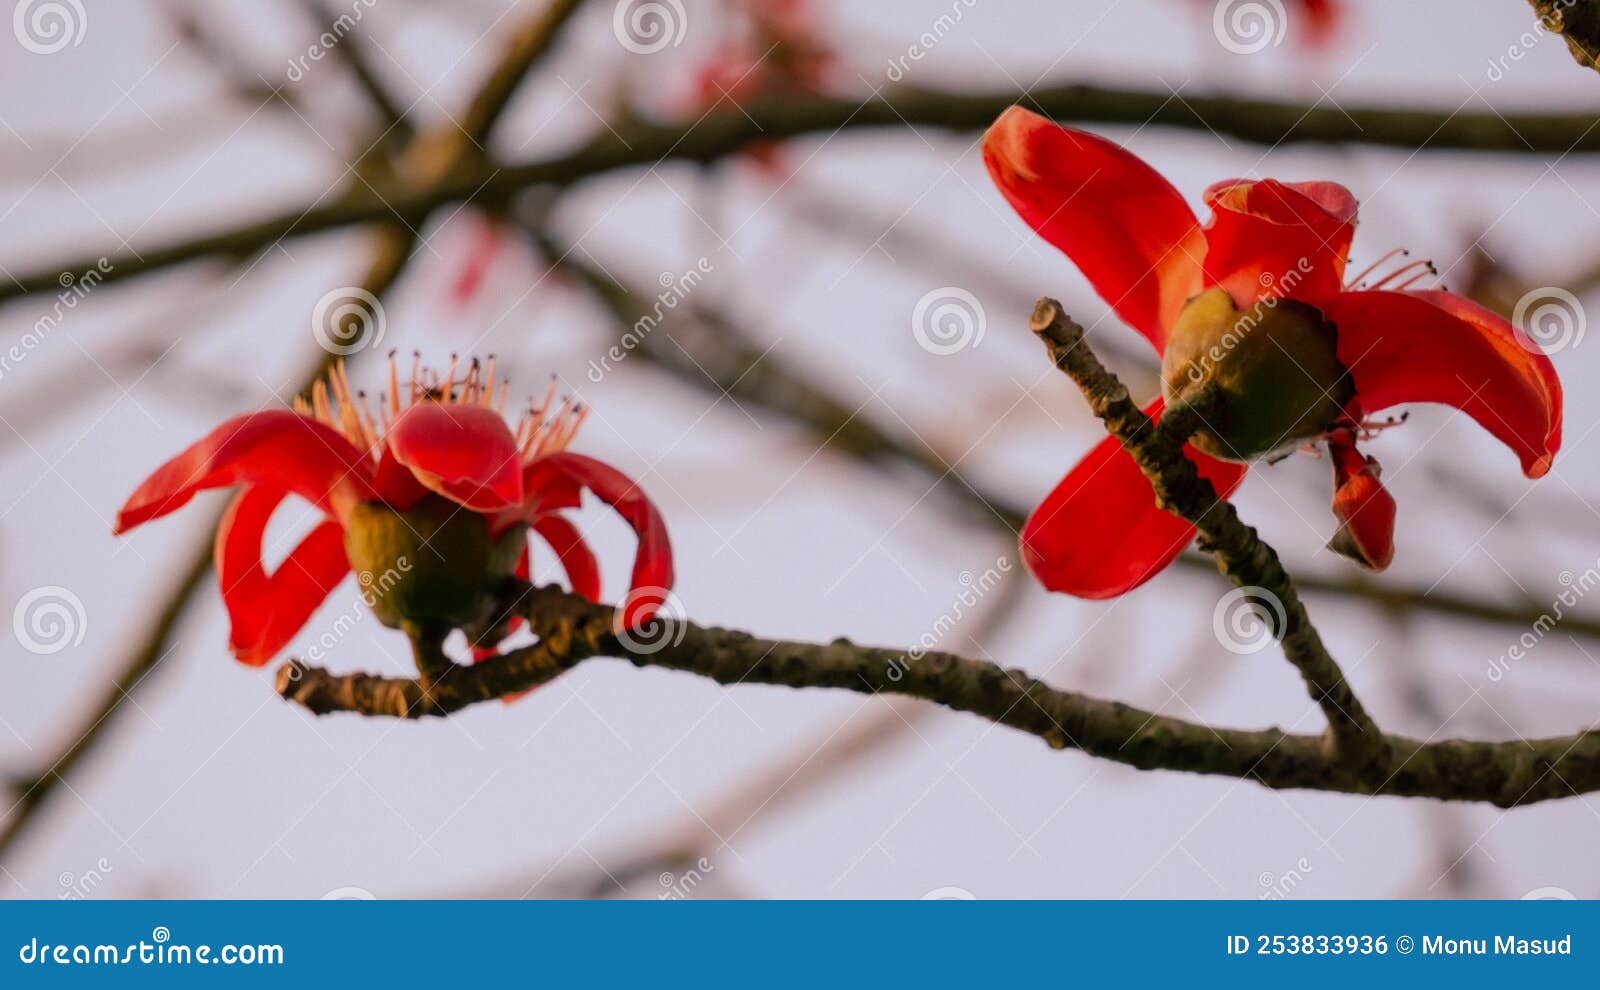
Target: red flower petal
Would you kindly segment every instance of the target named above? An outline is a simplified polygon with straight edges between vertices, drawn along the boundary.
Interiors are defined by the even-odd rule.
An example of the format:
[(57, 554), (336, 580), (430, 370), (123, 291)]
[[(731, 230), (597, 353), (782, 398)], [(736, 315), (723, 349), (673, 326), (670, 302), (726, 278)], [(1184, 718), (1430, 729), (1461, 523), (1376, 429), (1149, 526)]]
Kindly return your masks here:
[(1300, 6), (1303, 17), (1302, 37), (1305, 48), (1314, 50), (1327, 47), (1334, 39), (1338, 33), (1339, 25), (1345, 14), (1338, 0), (1301, 0)]
[(1213, 184), (1204, 195), (1215, 214), (1205, 228), (1206, 250), (1204, 267), (1207, 283), (1226, 287), (1238, 307), (1244, 309), (1262, 298), (1294, 298), (1312, 301), (1340, 291), (1359, 206), (1354, 196), (1342, 186), (1329, 182), (1283, 183), (1273, 179), (1254, 180), (1234, 179)]
[(1527, 476), (1534, 479), (1546, 473), (1561, 443), (1562, 391), (1552, 364), (1532, 341), (1490, 310), (1444, 291), (1370, 291), (1344, 292), (1321, 303), (1325, 315), (1337, 326), (1339, 357), (1352, 374), (1361, 408), (1369, 413), (1407, 402), (1435, 402), (1450, 405), (1468, 414), (1516, 453)]
[(592, 602), (598, 601), (601, 593), (601, 577), (598, 562), (579, 531), (570, 521), (560, 516), (546, 515), (533, 520), (532, 527), (551, 547), (562, 565), (574, 593)]
[[(1116, 439), (1108, 436), (1072, 469), (1033, 512), (1021, 532), (1021, 549), (1025, 563), (1045, 588), (1090, 599), (1112, 598), (1137, 587), (1165, 568), (1189, 544), (1196, 530), (1188, 522), (1157, 507), (1152, 485)], [(1187, 445), (1185, 451), (1223, 498), (1234, 492), (1247, 472), (1247, 465), (1217, 460)], [(1158, 420), (1164, 403), (1158, 398), (1147, 406), (1145, 412)]]
[(528, 497), (521, 507), (498, 516), (492, 531), (517, 520), (536, 524), (550, 512), (579, 505), (584, 487), (615, 509), (637, 534), (638, 544), (630, 581), (630, 594), (624, 608), (626, 625), (632, 627), (649, 621), (663, 602), (675, 579), (672, 553), (666, 525), (658, 510), (637, 484), (615, 469), (593, 458), (570, 452), (559, 452), (541, 456), (529, 464), (522, 479)]
[(411, 469), (403, 465), (396, 459), (393, 451), (386, 442), (381, 450), (374, 474), (373, 487), (379, 498), (386, 504), (400, 511), (405, 511), (430, 492), (421, 482)]
[(356, 502), (373, 498), (370, 460), (337, 431), (312, 418), (287, 410), (269, 410), (232, 418), (156, 470), (132, 494), (118, 514), (114, 532), (118, 534), (184, 506), (200, 490), (244, 483), (265, 485), (300, 495), (337, 518)]
[(478, 215), (473, 218), (473, 227), (466, 255), (448, 291), (448, 297), (458, 308), (470, 304), (481, 288), (491, 267), (500, 253), (506, 237), (501, 225), (487, 216)]
[(397, 462), (410, 469), (422, 485), (476, 512), (489, 512), (520, 504), (523, 493), (521, 461), (515, 440), (500, 413), (486, 407), (422, 401), (404, 410), (389, 427), (386, 441)]
[(1340, 430), (1329, 437), (1329, 448), (1334, 471), (1335, 490), (1331, 509), (1342, 525), (1330, 544), (1330, 548), (1373, 570), (1383, 570), (1392, 562), (1396, 502), (1379, 481), (1377, 463), (1359, 454), (1350, 431)]
[(241, 662), (254, 666), (264, 665), (300, 631), (312, 614), (350, 570), (345, 554), (342, 528), (332, 520), (321, 523), (294, 548), (275, 573), (268, 575), (262, 561), (262, 540), (268, 521), (289, 493), (260, 486), (243, 486), (223, 514), (216, 536), (214, 558), (223, 600), (230, 618), (230, 649)]
[(1150, 340), (1159, 353), (1164, 347), (1166, 332), (1187, 299), (1199, 290), (1199, 263), (1203, 250), (1196, 218), (1177, 190), (1149, 165), (1114, 143), (1085, 132), (1065, 128), (1015, 105), (1003, 113), (985, 135), (982, 154), (994, 182), (1022, 219), (1042, 237), (1067, 254), (1119, 317)]

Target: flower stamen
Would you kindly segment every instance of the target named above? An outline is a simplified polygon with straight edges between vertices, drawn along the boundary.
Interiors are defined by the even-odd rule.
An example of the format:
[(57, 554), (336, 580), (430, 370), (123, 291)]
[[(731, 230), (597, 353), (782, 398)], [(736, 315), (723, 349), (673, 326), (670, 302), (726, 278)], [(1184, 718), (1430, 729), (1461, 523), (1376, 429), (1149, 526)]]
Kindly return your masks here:
[[(484, 363), (474, 357), (459, 380), (456, 375), (461, 359), (453, 355), (444, 375), (421, 364), (420, 353), (414, 352), (410, 378), (402, 385), (396, 354), (390, 352), (387, 390), (379, 395), (375, 411), (365, 392), (352, 391), (343, 360), (332, 365), (326, 378), (313, 385), (309, 399), (297, 395), (292, 408), (339, 431), (358, 448), (377, 458), (391, 424), (408, 408), (422, 402), (477, 406), (503, 413), (509, 391), (509, 379), (498, 378), (496, 357), (490, 354)], [(539, 456), (565, 449), (573, 441), (589, 410), (569, 397), (558, 397), (559, 383), (553, 375), (549, 389), (541, 402), (530, 401), (513, 432), (521, 460), (526, 463)]]

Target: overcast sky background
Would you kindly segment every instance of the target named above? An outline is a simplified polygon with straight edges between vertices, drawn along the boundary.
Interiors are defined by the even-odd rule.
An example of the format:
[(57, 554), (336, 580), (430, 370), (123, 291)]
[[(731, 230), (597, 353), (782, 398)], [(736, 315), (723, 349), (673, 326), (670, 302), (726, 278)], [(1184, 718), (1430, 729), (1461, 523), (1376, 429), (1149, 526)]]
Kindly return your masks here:
[[(0, 894), (51, 898), (89, 870), (104, 875), (93, 896), (314, 897), (352, 886), (382, 897), (445, 894), (567, 895), (714, 806), (739, 782), (882, 714), (883, 702), (851, 693), (740, 686), (592, 661), (524, 700), (419, 723), (308, 715), (271, 692), (271, 676), (230, 660), (221, 604), (210, 581), (172, 649), (94, 754), (2, 864)], [(961, 457), (964, 472), (1029, 505), (1101, 434), (1073, 387), (1050, 369), (1024, 326), (1034, 296), (1056, 294), (1086, 325), (1107, 313), (1072, 266), (1023, 227), (989, 184), (972, 134), (900, 129), (792, 142), (787, 182), (737, 161), (707, 176), (684, 164), (610, 174), (565, 194), (552, 220), (563, 243), (648, 290), (706, 257), (714, 268), (696, 298), (731, 310), (774, 353), (852, 398), (872, 421)], [(939, 709), (814, 792), (756, 818), (709, 849), (700, 895), (914, 898), (945, 887), (999, 897), (1517, 896), (1552, 885), (1586, 897), (1600, 889), (1600, 808), (1587, 796), (1516, 810), (1268, 790), (1223, 778), (1140, 772)], [(553, 372), (594, 411), (576, 446), (642, 480), (670, 521), (685, 608), (696, 620), (779, 636), (911, 644), (949, 612), (970, 576), (1015, 558), (1015, 545), (948, 504), (920, 476), (867, 471), (826, 452), (802, 429), (684, 385), (631, 358), (596, 385), (584, 373), (610, 342), (607, 314), (517, 247), (498, 257), (482, 294), (464, 311), (445, 298), (474, 230), (470, 210), (428, 227), (426, 245), (386, 306), (385, 348), (499, 353), (518, 394), (540, 392)], [(0, 636), (0, 769), (25, 777), (69, 740), (183, 565), (220, 494), (119, 541), (108, 534), (115, 509), (149, 470), (231, 414), (285, 401), (316, 351), (309, 315), (323, 293), (360, 279), (370, 239), (352, 230), (287, 241), (244, 274), (201, 265), (99, 289), (0, 379), (0, 613), (40, 587), (65, 587), (83, 604), (82, 643), (42, 656)], [(174, 42), (156, 5), (86, 0), (81, 44), (33, 55), (0, 30), (0, 264), (11, 273), (173, 240), (331, 195), (371, 120), (333, 58), (291, 84), (285, 74), (316, 33), (294, 3), (206, 3), (208, 23), (250, 53), (240, 70), (295, 93), (304, 114), (224, 103), (215, 68)], [(1210, 3), (1188, 0), (1109, 3), (977, 0), (907, 81), (957, 89), (1097, 81), (1183, 96), (1213, 92), (1452, 111), (1582, 110), (1600, 105), (1600, 78), (1577, 67), (1520, 0), (1355, 2), (1333, 48), (1308, 55), (1289, 37), (1257, 54), (1230, 54), (1213, 35)], [(1209, 182), (1236, 175), (1339, 180), (1362, 200), (1356, 267), (1401, 244), (1452, 271), (1474, 239), (1531, 285), (1563, 285), (1600, 253), (1600, 171), (1592, 158), (1243, 144), (1205, 131), (1102, 128), (1149, 160), (1195, 202)], [(1380, 581), (1544, 604), (1600, 558), (1593, 356), (1580, 339), (1554, 357), (1567, 387), (1567, 444), (1550, 477), (1529, 484), (1508, 452), (1463, 417), (1427, 407), (1372, 445), (1401, 509), (1396, 565)], [(1276, 649), (1238, 657), (1212, 637), (1220, 578), (1177, 568), (1116, 603), (1085, 603), (1022, 588), (1017, 618), (980, 644), (959, 629), (944, 645), (1074, 688), (1214, 724), (1321, 730), (1320, 717)], [(1521, 632), (1311, 598), (1312, 615), (1376, 717), (1389, 730), (1422, 737), (1552, 735), (1592, 725), (1600, 698), (1600, 645), (1555, 632), (1498, 681), (1486, 672)], [(716, 4), (688, 0), (683, 44), (652, 55), (629, 54), (612, 33), (610, 0), (595, 0), (516, 101), (494, 144), (512, 159), (551, 155), (593, 133), (623, 87), (665, 114), (689, 98), (691, 69), (718, 40)], [(423, 124), (460, 109), (497, 49), (492, 37), (538, 7), (477, 0), (454, 9), (380, 0), (362, 16), (383, 74)], [(1351, 576), (1346, 563), (1321, 549), (1333, 528), (1325, 463), (1302, 457), (1254, 474), (1236, 501), (1296, 572)], [(844, 90), (867, 94), (950, 3), (818, 4), (848, 67)], [(917, 300), (947, 285), (971, 290), (984, 306), (983, 337), (954, 355), (930, 355), (911, 332)], [(341, 669), (405, 670), (404, 640), (364, 616), (328, 661)], [(592, 506), (582, 516), (606, 564), (608, 596), (621, 593), (633, 547), (622, 525)], [(18, 341), (51, 304), (38, 298), (0, 308), (0, 345)], [(360, 605), (349, 581), (310, 624), (299, 649)], [(888, 233), (951, 255), (931, 266), (874, 240)], [(818, 199), (845, 208), (858, 222), (829, 229), (804, 219)], [(274, 522), (278, 552), (311, 521), (300, 509)], [(1530, 31), (1536, 42), (1492, 80), (1489, 67)], [(1091, 339), (1138, 345), (1135, 334), (1104, 319)], [(375, 383), (382, 363), (366, 356), (354, 374)]]

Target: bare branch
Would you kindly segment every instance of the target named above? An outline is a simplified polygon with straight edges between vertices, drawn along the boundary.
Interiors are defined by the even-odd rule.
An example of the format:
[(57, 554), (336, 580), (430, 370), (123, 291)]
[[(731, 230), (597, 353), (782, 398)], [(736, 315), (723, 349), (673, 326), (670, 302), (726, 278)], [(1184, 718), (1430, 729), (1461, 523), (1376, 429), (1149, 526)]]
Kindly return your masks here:
[(1120, 381), (1105, 368), (1084, 341), (1082, 328), (1066, 316), (1055, 299), (1039, 299), (1029, 325), (1044, 343), (1054, 363), (1080, 387), (1092, 408), (1154, 486), (1158, 506), (1192, 523), (1199, 532), (1202, 547), (1215, 556), (1219, 570), (1239, 588), (1269, 596), (1281, 605), (1284, 622), (1274, 630), (1287, 658), (1298, 668), (1311, 696), (1327, 717), (1337, 755), (1358, 770), (1382, 775), (1388, 762), (1384, 739), (1329, 653), (1274, 550), (1260, 539), (1183, 454), (1183, 443), (1215, 415), (1217, 394), (1201, 391), (1198, 397), (1170, 405), (1158, 427), (1133, 401)]
[(1275, 789), (1304, 789), (1487, 802), (1509, 807), (1600, 790), (1600, 732), (1498, 743), (1457, 740), (1426, 742), (1391, 735), (1383, 740), (1395, 756), (1390, 771), (1381, 777), (1359, 772), (1330, 752), (1324, 736), (1290, 734), (1276, 728), (1253, 731), (1210, 727), (1048, 686), (1026, 673), (940, 651), (918, 652), (860, 646), (842, 638), (825, 644), (763, 639), (741, 632), (658, 618), (667, 625), (624, 640), (613, 634), (614, 611), (554, 587), (519, 588), (511, 592), (542, 638), (538, 644), (471, 666), (459, 666), (426, 688), (420, 680), (361, 674), (338, 675), (293, 661), (279, 669), (278, 693), (318, 714), (341, 712), (408, 718), (443, 715), (543, 683), (594, 656), (615, 656), (639, 666), (661, 667), (705, 676), (724, 684), (765, 684), (905, 695), (925, 699), (1039, 736), (1055, 749), (1069, 748), (1146, 770), (1165, 769), (1249, 779)]
[[(670, 161), (707, 162), (735, 153), (750, 143), (865, 128), (921, 126), (968, 130), (986, 127), (1008, 106), (1021, 101), (1054, 118), (1088, 123), (1150, 125), (1203, 130), (1271, 145), (1296, 142), (1347, 142), (1406, 148), (1572, 153), (1600, 151), (1600, 133), (1589, 114), (1441, 113), (1368, 107), (1312, 107), (1281, 101), (1148, 92), (1093, 86), (1066, 86), (1023, 92), (960, 94), (901, 88), (864, 102), (829, 98), (775, 100), (719, 111), (688, 127), (625, 121), (576, 153), (495, 167), (482, 162), (462, 169), (439, 183), (402, 183), (373, 191), (363, 186), (328, 204), (298, 205), (279, 214), (184, 241), (119, 253), (95, 252), (87, 262), (72, 262), (25, 274), (0, 285), (0, 302), (35, 292), (57, 292), (62, 271), (78, 272), (107, 256), (113, 265), (103, 281), (114, 281), (216, 254), (242, 254), (291, 238), (359, 223), (389, 220), (416, 225), (439, 206), (476, 199), (493, 204), (540, 185), (565, 186), (618, 169)], [(484, 115), (509, 99), (504, 86), (496, 86), (463, 121), (469, 134)]]

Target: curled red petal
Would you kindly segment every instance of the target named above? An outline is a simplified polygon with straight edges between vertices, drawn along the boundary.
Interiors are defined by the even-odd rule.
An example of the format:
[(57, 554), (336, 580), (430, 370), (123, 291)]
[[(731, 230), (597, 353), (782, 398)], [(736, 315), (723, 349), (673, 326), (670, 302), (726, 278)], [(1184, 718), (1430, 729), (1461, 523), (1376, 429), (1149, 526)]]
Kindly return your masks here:
[(1120, 318), (1146, 337), (1159, 352), (1164, 351), (1166, 332), (1187, 300), (1199, 290), (1199, 262), (1204, 249), (1196, 217), (1175, 188), (1153, 168), (1118, 145), (1088, 133), (1066, 128), (1015, 105), (1004, 112), (986, 133), (983, 143), (984, 159), (994, 183), (1023, 220), (1043, 238), (1066, 253)]
[(1561, 444), (1562, 390), (1553, 365), (1535, 343), (1494, 312), (1453, 294), (1435, 290), (1403, 291), (1372, 290), (1342, 293), (1322, 303), (1323, 312), (1337, 326), (1339, 359), (1350, 370), (1362, 408), (1369, 413), (1406, 402), (1437, 402), (1462, 410), (1515, 452), (1527, 477), (1536, 478), (1547, 472)]
[(1329, 437), (1329, 448), (1333, 467), (1335, 489), (1331, 508), (1340, 522), (1340, 529), (1329, 544), (1330, 548), (1373, 570), (1383, 570), (1391, 563), (1394, 551), (1394, 529), (1397, 504), (1381, 483), (1377, 462), (1361, 455), (1356, 449), (1353, 437), (1348, 430), (1339, 430)]
[(533, 520), (532, 527), (552, 548), (566, 573), (573, 592), (592, 602), (598, 601), (601, 593), (601, 577), (598, 562), (578, 529), (568, 520), (560, 516), (546, 515)]
[(424, 401), (405, 409), (388, 428), (387, 444), (396, 461), (411, 470), (420, 484), (476, 512), (489, 512), (520, 504), (523, 496), (522, 467), (516, 442), (500, 413), (482, 406)]
[(664, 601), (674, 582), (674, 568), (670, 541), (663, 517), (638, 485), (616, 469), (587, 456), (565, 451), (543, 455), (529, 464), (523, 478), (527, 498), (521, 507), (496, 518), (499, 529), (516, 520), (536, 523), (553, 511), (578, 506), (583, 488), (611, 506), (635, 532), (638, 540), (624, 622), (630, 627), (649, 622)]
[(419, 480), (416, 474), (397, 460), (391, 448), (385, 443), (381, 449), (373, 479), (373, 487), (379, 498), (386, 504), (400, 511), (405, 511), (430, 492)]
[(1205, 199), (1215, 212), (1204, 233), (1206, 245), (1204, 265), (1206, 283), (1226, 287), (1238, 308), (1245, 308), (1264, 298), (1291, 298), (1313, 301), (1340, 291), (1358, 212), (1358, 201), (1345, 187), (1329, 182), (1284, 183), (1273, 179), (1231, 179), (1214, 184), (1206, 190)]
[(120, 533), (182, 507), (200, 490), (244, 483), (259, 484), (299, 495), (329, 514), (339, 518), (358, 501), (374, 498), (371, 460), (336, 430), (312, 418), (287, 410), (271, 410), (239, 416), (226, 422), (156, 470), (131, 495), (118, 514), (114, 532)]
[[(1072, 469), (1033, 512), (1021, 531), (1021, 549), (1026, 566), (1047, 589), (1090, 599), (1112, 598), (1138, 587), (1165, 568), (1189, 544), (1196, 530), (1188, 522), (1157, 507), (1152, 485), (1115, 438), (1106, 437)], [(1245, 464), (1221, 461), (1186, 445), (1185, 452), (1224, 498), (1237, 488), (1248, 470)], [(1158, 398), (1145, 408), (1145, 412), (1158, 420), (1164, 403)]]
[(222, 597), (230, 619), (230, 649), (241, 662), (260, 667), (284, 648), (349, 571), (341, 527), (332, 520), (322, 522), (296, 546), (273, 573), (268, 574), (262, 560), (262, 539), (270, 517), (289, 493), (260, 486), (244, 486), (225, 510), (216, 534), (214, 557)]

